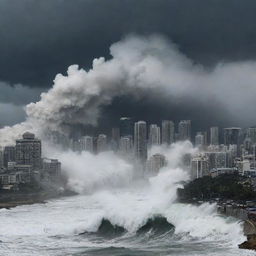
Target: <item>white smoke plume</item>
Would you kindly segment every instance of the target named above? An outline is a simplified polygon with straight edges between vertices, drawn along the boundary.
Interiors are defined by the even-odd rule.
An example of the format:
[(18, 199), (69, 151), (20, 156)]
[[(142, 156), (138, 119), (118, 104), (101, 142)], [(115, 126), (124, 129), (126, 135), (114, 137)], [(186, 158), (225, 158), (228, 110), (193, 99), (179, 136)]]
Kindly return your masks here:
[(150, 88), (162, 90), (165, 94), (170, 95), (170, 100), (174, 98), (189, 99), (198, 102), (204, 106), (213, 100), (221, 103), (237, 121), (247, 122), (248, 125), (255, 123), (251, 119), (256, 109), (254, 102), (256, 75), (256, 62), (227, 63), (218, 65), (211, 72), (195, 64), (178, 50), (177, 46), (160, 36), (153, 35), (148, 37), (129, 36), (114, 44), (110, 48), (111, 60), (106, 60), (102, 57), (94, 60), (92, 68), (87, 71), (75, 65), (69, 67), (66, 75), (59, 74), (55, 77), (53, 87), (47, 92), (41, 94), (41, 98), (38, 102), (28, 104), (26, 108), (27, 120), (24, 124), (0, 130), (0, 144), (4, 145), (9, 143), (11, 139), (29, 128), (39, 134), (48, 131), (57, 130), (64, 133), (72, 124), (89, 124), (96, 125), (102, 107), (111, 103), (114, 97), (129, 93), (138, 98), (140, 89), (146, 90)]

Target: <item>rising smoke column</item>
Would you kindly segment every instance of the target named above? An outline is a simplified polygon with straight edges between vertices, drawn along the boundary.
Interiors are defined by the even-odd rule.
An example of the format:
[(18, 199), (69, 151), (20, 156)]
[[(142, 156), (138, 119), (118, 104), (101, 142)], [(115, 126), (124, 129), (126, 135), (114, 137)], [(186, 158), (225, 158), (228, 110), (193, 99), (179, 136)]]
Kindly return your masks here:
[(11, 128), (7, 127), (0, 131), (0, 144), (5, 145), (26, 130), (35, 131), (39, 136), (46, 132), (57, 131), (66, 133), (73, 124), (97, 125), (97, 121), (100, 116), (102, 107), (111, 104), (114, 97), (128, 94), (139, 98), (145, 90), (152, 89), (164, 92), (165, 96), (169, 94), (170, 100), (181, 99), (184, 104), (196, 102), (204, 107), (214, 100), (221, 103), (230, 114), (238, 121), (243, 121), (251, 124), (254, 123), (251, 119), (256, 109), (254, 101), (256, 78), (256, 62), (229, 63), (217, 65), (213, 71), (206, 71), (202, 66), (194, 64), (191, 60), (178, 51), (177, 47), (163, 37), (154, 35), (147, 37), (129, 36), (114, 44), (110, 48), (111, 60), (106, 60), (102, 57), (94, 60), (91, 69), (87, 71), (75, 65), (70, 66), (67, 71), (67, 75), (58, 74), (54, 80), (53, 86), (47, 93), (42, 93), (40, 101), (26, 105), (27, 119), (25, 123), (17, 125)]

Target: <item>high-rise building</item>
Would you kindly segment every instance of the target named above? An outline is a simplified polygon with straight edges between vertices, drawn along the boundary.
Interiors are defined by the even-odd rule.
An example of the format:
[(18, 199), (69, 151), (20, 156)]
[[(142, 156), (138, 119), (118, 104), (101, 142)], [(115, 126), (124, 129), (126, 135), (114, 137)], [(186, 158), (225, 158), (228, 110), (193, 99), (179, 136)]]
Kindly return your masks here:
[(120, 136), (132, 136), (133, 134), (133, 122), (131, 118), (129, 117), (121, 117), (120, 120)]
[(240, 143), (239, 138), (240, 140), (241, 128), (236, 127), (232, 127), (230, 128), (224, 128), (224, 144), (228, 146), (229, 145), (239, 145)]
[(155, 154), (153, 155), (148, 159), (147, 164), (147, 168), (148, 172), (153, 174), (157, 174), (162, 167), (166, 166), (167, 162), (165, 156), (161, 154)]
[(2, 147), (0, 147), (0, 173), (1, 171), (1, 170), (4, 166), (4, 152)]
[(107, 150), (107, 136), (104, 134), (99, 134), (97, 140), (97, 153), (99, 153)]
[(54, 179), (59, 177), (61, 173), (61, 163), (56, 159), (50, 159), (46, 158), (44, 159), (43, 160), (43, 164), (42, 162), (43, 168), (43, 174), (49, 176), (49, 178), (54, 178)]
[(40, 169), (42, 164), (41, 157), (41, 140), (35, 138), (35, 134), (27, 132), (23, 134), (23, 138), (21, 139), (16, 140), (16, 148), (15, 146), (16, 152), (16, 163), (22, 165), (31, 165), (33, 169)]
[(149, 128), (149, 145), (151, 146), (155, 145), (159, 145), (160, 143), (160, 127), (159, 127), (155, 124), (151, 124)]
[(93, 137), (89, 136), (84, 136), (80, 138), (81, 150), (84, 151), (88, 151), (92, 153), (93, 153)]
[(178, 129), (179, 135), (179, 139), (183, 141), (184, 140), (190, 140), (191, 142), (191, 120), (182, 120), (179, 122)]
[(119, 147), (120, 137), (120, 129), (117, 127), (113, 128), (112, 129), (111, 145), (111, 149), (115, 151), (117, 151)]
[(206, 156), (204, 155), (200, 155), (198, 156), (193, 158), (191, 162), (191, 173), (192, 179), (194, 179), (199, 178), (204, 176), (209, 175), (209, 171), (208, 160)]
[(166, 144), (169, 145), (174, 142), (175, 132), (175, 127), (173, 122), (169, 120), (163, 120), (162, 123), (162, 144)]
[(195, 137), (195, 146), (199, 148), (199, 149), (203, 149), (203, 148), (205, 145), (205, 137), (204, 133), (200, 132), (197, 132), (197, 133)]
[(3, 165), (6, 169), (8, 166), (8, 162), (15, 162), (15, 147), (13, 146), (7, 146), (4, 148), (3, 155)]
[(251, 127), (247, 129), (247, 136), (246, 137), (250, 139), (252, 144), (256, 144), (256, 127)]
[(119, 151), (124, 155), (128, 155), (126, 154), (130, 155), (131, 154), (133, 149), (133, 145), (132, 136), (124, 136), (126, 137), (121, 137), (120, 140)]
[(210, 144), (213, 145), (219, 145), (219, 128), (217, 127), (211, 127), (210, 130)]
[(144, 121), (139, 121), (135, 123), (134, 130), (134, 142), (135, 156), (143, 162), (145, 162), (147, 158), (147, 129), (146, 122)]

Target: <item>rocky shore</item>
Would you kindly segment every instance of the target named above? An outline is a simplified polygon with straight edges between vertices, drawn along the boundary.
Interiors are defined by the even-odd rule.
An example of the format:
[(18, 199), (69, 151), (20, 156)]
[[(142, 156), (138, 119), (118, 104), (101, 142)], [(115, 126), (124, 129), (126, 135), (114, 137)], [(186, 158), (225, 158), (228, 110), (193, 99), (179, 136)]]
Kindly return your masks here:
[(0, 196), (0, 209), (5, 208), (7, 209), (22, 205), (26, 205), (38, 203), (45, 203), (45, 201), (50, 199), (68, 196), (76, 195), (77, 194), (72, 191), (68, 190), (59, 191), (55, 191), (51, 190), (52, 191), (40, 191), (32, 193), (16, 193), (12, 192), (6, 193), (1, 193)]
[(248, 235), (247, 237), (247, 241), (244, 242), (239, 245), (239, 248), (242, 249), (256, 250), (256, 234), (252, 235)]

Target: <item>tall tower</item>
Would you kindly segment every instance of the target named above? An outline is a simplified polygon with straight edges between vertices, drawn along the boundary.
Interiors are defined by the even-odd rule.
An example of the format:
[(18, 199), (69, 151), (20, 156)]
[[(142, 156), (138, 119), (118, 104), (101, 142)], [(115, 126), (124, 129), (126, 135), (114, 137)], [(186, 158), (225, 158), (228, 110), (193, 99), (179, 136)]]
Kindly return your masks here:
[(133, 134), (133, 123), (131, 118), (129, 117), (121, 117), (120, 120), (120, 136), (124, 137), (125, 136), (132, 136)]
[(179, 122), (178, 129), (179, 135), (179, 139), (183, 141), (184, 140), (190, 140), (191, 142), (191, 120), (182, 120)]
[(150, 146), (155, 145), (159, 145), (160, 143), (160, 127), (159, 127), (155, 124), (151, 124), (149, 128), (149, 144)]
[(121, 137), (120, 140), (119, 151), (124, 155), (130, 155), (132, 154), (133, 144), (132, 140), (132, 136), (124, 136), (126, 137)]
[(119, 147), (120, 137), (120, 128), (118, 127), (114, 127), (116, 128), (112, 128), (111, 146), (111, 149), (115, 151), (117, 151)]
[(175, 127), (173, 122), (169, 120), (163, 120), (162, 123), (162, 144), (166, 144), (168, 145), (174, 142), (175, 132)]
[(201, 132), (197, 132), (196, 136), (195, 137), (195, 146), (199, 148), (199, 149), (203, 149), (203, 148), (205, 144), (205, 134)]
[(83, 136), (80, 140), (81, 146), (81, 150), (84, 151), (88, 151), (92, 153), (93, 153), (93, 137), (89, 136)]
[(147, 159), (147, 129), (146, 122), (144, 121), (139, 121), (135, 123), (134, 130), (134, 140), (135, 156), (143, 162), (145, 162)]
[(224, 144), (228, 146), (231, 145), (239, 145), (239, 141), (241, 133), (241, 128), (237, 127), (233, 127), (229, 128), (224, 128)]
[(213, 145), (219, 145), (219, 128), (217, 127), (211, 127), (210, 130), (210, 144)]
[(35, 134), (27, 132), (23, 134), (23, 139), (16, 140), (16, 163), (18, 164), (27, 165), (31, 165), (33, 169), (40, 169), (42, 165), (41, 154), (41, 140), (35, 138)]
[(7, 146), (4, 148), (3, 155), (3, 165), (6, 169), (8, 166), (8, 162), (15, 162), (16, 160), (15, 151), (15, 147), (13, 146)]
[(247, 129), (247, 138), (249, 138), (250, 139), (252, 144), (256, 144), (256, 128), (255, 127), (251, 127)]
[(107, 150), (107, 136), (104, 134), (99, 134), (97, 140), (97, 153), (99, 153)]

